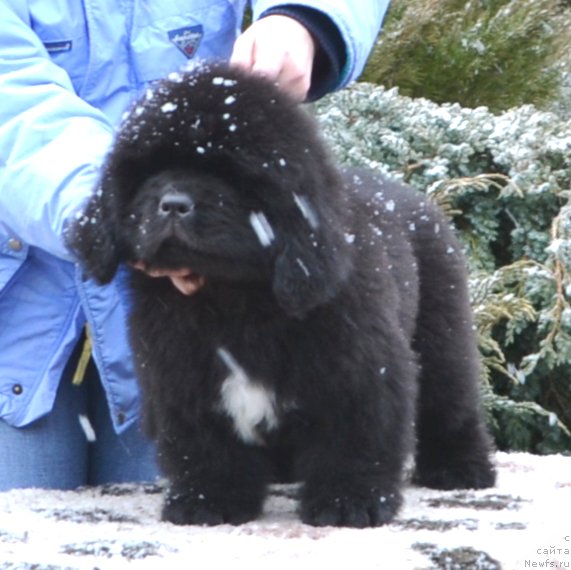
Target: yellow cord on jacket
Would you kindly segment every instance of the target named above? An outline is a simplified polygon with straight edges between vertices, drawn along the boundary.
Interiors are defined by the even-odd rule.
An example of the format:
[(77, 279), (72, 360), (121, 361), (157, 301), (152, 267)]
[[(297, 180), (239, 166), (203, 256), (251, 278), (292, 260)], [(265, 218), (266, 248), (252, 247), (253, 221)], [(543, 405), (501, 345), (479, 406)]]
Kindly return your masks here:
[(83, 346), (79, 360), (72, 381), (73, 385), (78, 386), (82, 383), (85, 377), (85, 373), (91, 356), (92, 348), (92, 338), (88, 327), (86, 324), (85, 329), (85, 338)]

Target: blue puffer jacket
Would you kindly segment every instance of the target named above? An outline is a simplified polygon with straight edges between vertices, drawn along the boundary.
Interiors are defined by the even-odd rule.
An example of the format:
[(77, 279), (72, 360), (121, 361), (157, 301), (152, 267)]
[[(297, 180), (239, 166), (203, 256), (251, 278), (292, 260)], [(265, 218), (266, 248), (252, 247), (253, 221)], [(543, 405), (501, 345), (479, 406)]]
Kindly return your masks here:
[[(23, 426), (50, 412), (64, 368), (87, 320), (93, 337), (93, 354), (107, 394), (115, 427), (118, 433), (130, 426), (137, 417), (137, 392), (125, 330), (127, 303), (124, 272), (104, 288), (84, 280), (63, 243), (62, 228), (76, 215), (94, 188), (101, 164), (122, 113), (147, 84), (183, 66), (192, 58), (228, 57), (240, 28), (246, 0), (63, 0), (0, 0), (0, 416), (12, 425)], [(346, 63), (336, 87), (344, 85), (359, 75), (380, 26), (388, 0), (360, 0), (357, 9), (351, 0), (303, 0), (286, 4), (284, 10), (313, 9), (326, 14), (335, 25), (345, 45)], [(269, 0), (252, 1), (255, 18), (281, 6)]]

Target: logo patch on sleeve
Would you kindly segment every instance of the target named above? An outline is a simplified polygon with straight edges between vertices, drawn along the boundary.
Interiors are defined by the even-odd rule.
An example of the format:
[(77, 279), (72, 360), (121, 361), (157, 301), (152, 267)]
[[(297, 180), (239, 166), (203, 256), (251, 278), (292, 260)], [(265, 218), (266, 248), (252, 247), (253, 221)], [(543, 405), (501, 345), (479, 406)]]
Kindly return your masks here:
[(171, 42), (190, 60), (195, 55), (204, 34), (203, 27), (202, 25), (195, 25), (172, 30), (168, 32), (168, 36)]

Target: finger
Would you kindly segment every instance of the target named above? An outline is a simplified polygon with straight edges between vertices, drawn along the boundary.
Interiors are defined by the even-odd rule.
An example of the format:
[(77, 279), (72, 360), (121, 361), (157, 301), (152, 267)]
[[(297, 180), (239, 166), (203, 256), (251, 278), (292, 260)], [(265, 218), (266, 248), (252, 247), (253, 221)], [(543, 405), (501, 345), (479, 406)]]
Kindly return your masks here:
[(296, 61), (292, 56), (288, 56), (284, 61), (283, 67), (276, 81), (280, 88), (288, 93), (296, 101), (303, 101), (306, 97), (311, 85), (311, 62), (301, 64)]
[(155, 268), (149, 268), (144, 271), (151, 277), (157, 278), (168, 277), (181, 277), (187, 274), (187, 270), (175, 270)]
[(230, 64), (240, 67), (247, 71), (251, 71), (253, 64), (254, 35), (246, 32), (239, 36), (234, 45), (230, 60)]
[(310, 87), (312, 61), (304, 49), (288, 51), (276, 49), (273, 45), (268, 48), (264, 48), (264, 41), (260, 40), (255, 46), (254, 61), (252, 68), (252, 72), (264, 77), (270, 81), (274, 81), (282, 90), (286, 92), (297, 101), (304, 100)]
[(277, 79), (281, 69), (282, 59), (283, 59), (281, 50), (276, 49), (274, 39), (267, 32), (264, 25), (259, 22), (251, 27), (242, 34), (235, 43), (233, 52), (230, 61), (231, 65), (236, 65), (247, 71), (261, 75), (271, 80)]
[(141, 271), (145, 272), (148, 276), (156, 278), (167, 277), (188, 277), (192, 275), (192, 271), (187, 268), (172, 269), (152, 268), (148, 268), (143, 261), (138, 261), (130, 264), (132, 268)]
[(284, 62), (286, 55), (283, 50), (276, 48), (273, 41), (269, 41), (265, 36), (261, 36), (254, 45), (253, 50), (253, 61), (251, 69), (253, 73), (257, 74), (266, 78), (271, 81), (279, 81), (283, 71)]
[(186, 295), (191, 295), (195, 293), (204, 286), (205, 282), (204, 278), (200, 276), (192, 278), (184, 277), (174, 277), (170, 276), (171, 280), (174, 286), (182, 293)]

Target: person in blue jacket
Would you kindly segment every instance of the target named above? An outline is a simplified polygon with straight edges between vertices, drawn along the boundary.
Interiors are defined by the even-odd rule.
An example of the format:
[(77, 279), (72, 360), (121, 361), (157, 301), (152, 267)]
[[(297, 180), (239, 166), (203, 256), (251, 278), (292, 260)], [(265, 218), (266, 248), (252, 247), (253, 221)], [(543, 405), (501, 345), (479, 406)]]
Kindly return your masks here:
[[(316, 99), (351, 82), (360, 74), (378, 33), (389, 0), (304, 0), (282, 3), (270, 0), (252, 0), (252, 25), (240, 34), (246, 0), (89, 0), (37, 2), (30, 0), (0, 0), (0, 491), (18, 487), (75, 488), (85, 484), (153, 480), (157, 475), (153, 447), (141, 434), (137, 425), (138, 393), (126, 336), (125, 318), (128, 307), (124, 269), (110, 285), (101, 287), (85, 279), (64, 243), (64, 227), (73, 220), (95, 188), (99, 170), (123, 113), (150, 83), (194, 61), (220, 57), (271, 78), (300, 101)], [(184, 276), (167, 275), (184, 294)]]

